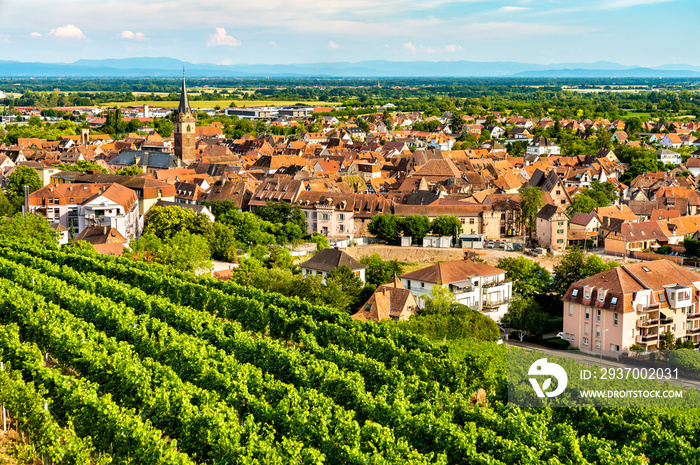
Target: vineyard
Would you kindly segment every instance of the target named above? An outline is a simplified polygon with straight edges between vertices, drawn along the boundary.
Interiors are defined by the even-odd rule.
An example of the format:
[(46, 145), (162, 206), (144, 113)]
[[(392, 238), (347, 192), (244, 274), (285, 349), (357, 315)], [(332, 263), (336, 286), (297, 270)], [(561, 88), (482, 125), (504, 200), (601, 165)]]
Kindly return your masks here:
[(493, 343), (471, 343), (458, 360), (444, 346), (386, 325), (356, 322), (336, 310), (210, 278), (198, 279), (155, 265), (102, 256), (74, 254), (27, 244), (0, 243), (0, 401), (38, 452), (55, 463), (220, 464), (388, 464), (655, 463), (696, 463), (700, 461), (700, 416), (695, 409), (522, 409), (506, 405), (506, 349)]

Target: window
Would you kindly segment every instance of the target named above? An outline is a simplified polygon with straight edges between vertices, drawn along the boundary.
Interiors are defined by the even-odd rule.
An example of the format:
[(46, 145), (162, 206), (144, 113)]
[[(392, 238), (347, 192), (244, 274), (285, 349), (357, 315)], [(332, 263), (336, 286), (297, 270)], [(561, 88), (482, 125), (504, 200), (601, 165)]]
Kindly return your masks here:
[(584, 325), (584, 334), (589, 334), (589, 324), (587, 321)]
[(585, 299), (589, 299), (590, 297), (590, 292), (586, 291), (585, 294)]
[(611, 352), (615, 352), (616, 345), (612, 344), (610, 344), (610, 350)]
[(474, 218), (470, 218), (469, 223), (471, 225), (475, 224), (475, 220)]
[(566, 333), (565, 336), (565, 338), (568, 342), (570, 339), (570, 333)]
[(604, 302), (605, 298), (605, 293), (601, 291), (599, 291), (598, 294), (598, 301), (600, 302)]
[(426, 286), (424, 284), (426, 283), (421, 282), (421, 289), (422, 289)]
[(573, 333), (571, 336), (571, 344), (574, 344), (575, 340), (575, 336)]
[(565, 241), (563, 239), (559, 239), (558, 238), (557, 243), (562, 243)]
[(611, 305), (616, 305), (618, 300), (618, 297), (612, 297), (611, 300)]
[(595, 345), (596, 349), (600, 349), (601, 347), (601, 341), (596, 341)]
[(312, 219), (317, 219), (317, 212), (312, 212)]
[(589, 341), (587, 337), (583, 337), (583, 345), (589, 345)]
[(304, 212), (304, 214), (305, 218), (309, 219), (308, 218), (309, 216), (308, 212)]
[(338, 215), (338, 219), (341, 221), (344, 221), (345, 219), (345, 215), (341, 213), (341, 214)]
[(573, 297), (576, 297), (578, 294), (579, 290), (577, 289), (573, 289), (572, 294)]
[(618, 326), (618, 319), (619, 315), (616, 313), (614, 313), (613, 316), (613, 324), (614, 326)]
[(641, 268), (646, 272), (650, 272), (650, 269), (648, 267), (644, 266)]
[(601, 334), (601, 329), (600, 325), (596, 325), (596, 337), (599, 338)]
[(596, 311), (596, 321), (599, 322), (601, 321), (601, 311), (602, 310), (598, 309)]
[(573, 304), (570, 303), (569, 306), (569, 316), (573, 316)]
[(74, 198), (70, 198), (70, 203), (73, 203), (74, 202)]
[(322, 215), (321, 219), (326, 221), (329, 220), (329, 214), (326, 213), (322, 214)]
[(586, 308), (585, 311), (585, 319), (589, 319), (590, 317), (590, 308)]
[(665, 297), (664, 293), (660, 293), (659, 296), (659, 302), (663, 303), (663, 302), (667, 301), (665, 299)]
[(632, 329), (630, 329), (628, 333), (628, 334), (630, 338), (633, 337), (634, 337), (634, 330)]

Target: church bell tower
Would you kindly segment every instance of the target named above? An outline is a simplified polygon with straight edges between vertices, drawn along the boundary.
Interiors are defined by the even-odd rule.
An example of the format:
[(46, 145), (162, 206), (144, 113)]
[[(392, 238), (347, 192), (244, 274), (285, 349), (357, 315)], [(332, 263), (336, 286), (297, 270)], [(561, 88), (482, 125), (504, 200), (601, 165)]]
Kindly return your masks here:
[(196, 149), (196, 135), (195, 126), (196, 120), (190, 108), (186, 90), (184, 66), (183, 71), (182, 87), (179, 106), (173, 118), (174, 126), (174, 148), (175, 154), (182, 164), (186, 166), (196, 161), (195, 153)]

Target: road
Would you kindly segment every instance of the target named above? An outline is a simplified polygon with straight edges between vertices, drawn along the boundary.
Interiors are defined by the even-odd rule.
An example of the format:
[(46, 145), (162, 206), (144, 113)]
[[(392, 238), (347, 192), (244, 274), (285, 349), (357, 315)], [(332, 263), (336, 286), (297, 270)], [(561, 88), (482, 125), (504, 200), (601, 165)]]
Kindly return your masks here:
[[(575, 360), (580, 363), (590, 366), (597, 365), (608, 368), (628, 368), (635, 365), (630, 365), (597, 357), (593, 355), (571, 350), (557, 350), (544, 347), (537, 345), (524, 342), (510, 340), (505, 343), (511, 347), (515, 347), (530, 350), (536, 350), (542, 352), (547, 355), (555, 357), (565, 357)], [(662, 381), (668, 381), (673, 385), (678, 385), (687, 388), (692, 387), (700, 391), (700, 381), (679, 376), (678, 380), (659, 380)]]

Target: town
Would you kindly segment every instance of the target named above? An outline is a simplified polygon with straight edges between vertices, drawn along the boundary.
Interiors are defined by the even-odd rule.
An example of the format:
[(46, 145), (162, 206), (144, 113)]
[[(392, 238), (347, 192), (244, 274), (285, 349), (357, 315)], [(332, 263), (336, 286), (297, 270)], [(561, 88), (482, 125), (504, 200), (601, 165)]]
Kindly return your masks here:
[[(667, 87), (626, 86), (620, 93), (639, 100), (640, 111), (601, 110), (573, 118), (571, 108), (529, 109), (515, 98), (497, 111), (485, 100), (442, 97), (428, 108), (408, 109), (404, 98), (376, 103), (312, 103), (206, 108), (192, 103), (207, 90), (190, 91), (183, 72), (175, 104), (113, 102), (108, 105), (23, 106), (20, 100), (53, 98), (30, 90), (25, 96), (0, 95), (3, 103), (0, 154), (0, 288), (0, 307), (11, 324), (32, 325), (45, 311), (58, 319), (36, 335), (0, 327), (0, 354), (21, 350), (23, 337), (44, 347), (43, 364), (52, 367), (64, 359), (99, 381), (101, 372), (79, 354), (106, 352), (130, 358), (97, 333), (115, 331), (137, 351), (168, 365), (177, 363), (178, 376), (193, 380), (183, 395), (193, 404), (202, 389), (228, 393), (236, 376), (246, 377), (245, 389), (257, 392), (252, 379), (267, 379), (259, 394), (236, 393), (207, 414), (208, 431), (223, 435), (220, 419), (246, 409), (261, 424), (298, 429), (298, 420), (267, 412), (264, 396), (275, 397), (282, 384), (310, 406), (319, 397), (332, 403), (386, 429), (395, 428), (361, 397), (378, 400), (395, 380), (416, 403), (423, 388), (432, 401), (452, 391), (460, 397), (459, 415), (491, 407), (507, 374), (505, 350), (544, 351), (590, 365), (591, 360), (653, 362), (658, 351), (683, 354), (700, 346), (700, 196), (700, 124), (695, 121), (692, 93), (673, 82)], [(414, 435), (399, 445), (364, 445), (352, 453), (335, 443), (345, 433), (298, 435), (298, 444), (313, 444), (305, 463), (320, 449), (346, 464), (367, 456), (369, 447), (380, 447), (382, 454), (405, 457), (429, 451)], [(240, 452), (210, 447), (195, 428), (177, 432), (188, 455), (204, 449), (207, 460), (237, 461)], [(157, 409), (143, 393), (134, 396), (114, 387), (119, 406)], [(147, 388), (176, 406), (178, 380)], [(548, 90), (579, 102), (616, 98), (600, 93), (584, 98), (573, 87)], [(266, 441), (272, 457), (287, 457), (275, 438)], [(472, 452), (459, 449), (450, 464), (473, 460)], [(683, 357), (677, 366), (689, 378), (694, 361)], [(451, 441), (466, 441), (463, 430), (444, 430)], [(115, 367), (125, 387), (138, 377)], [(309, 411), (332, 424), (334, 416), (311, 406)], [(201, 356), (175, 356), (184, 346)], [(397, 412), (399, 398), (387, 402), (386, 411)], [(413, 406), (400, 422), (416, 422)], [(337, 428), (349, 427), (356, 420), (342, 419)], [(217, 376), (203, 370), (214, 362)], [(164, 418), (179, 416), (170, 406)], [(138, 365), (144, 377), (152, 368)], [(193, 420), (181, 417), (176, 428)], [(357, 92), (375, 92), (368, 85)]]

